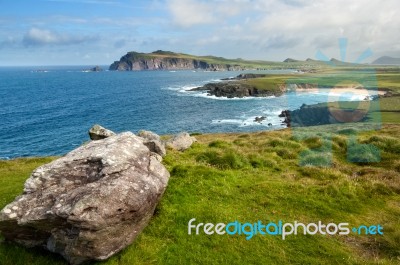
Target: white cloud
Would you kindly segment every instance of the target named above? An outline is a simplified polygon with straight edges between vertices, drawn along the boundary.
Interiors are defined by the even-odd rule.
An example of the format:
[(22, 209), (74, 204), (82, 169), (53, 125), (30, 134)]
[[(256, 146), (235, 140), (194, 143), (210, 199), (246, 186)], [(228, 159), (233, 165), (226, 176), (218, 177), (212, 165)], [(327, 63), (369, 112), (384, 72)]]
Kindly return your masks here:
[(36, 28), (32, 28), (23, 36), (23, 44), (26, 46), (33, 46), (56, 45), (68, 45), (79, 44), (84, 42), (93, 41), (97, 39), (97, 37), (89, 36), (74, 36), (66, 34), (60, 34), (49, 30)]
[[(226, 45), (225, 54), (231, 54), (235, 52), (228, 42), (236, 41), (244, 44), (243, 40), (249, 39), (253, 40), (248, 45), (248, 49), (257, 49), (260, 55), (269, 55), (274, 58), (297, 57), (312, 57), (318, 49), (325, 49), (327, 54), (332, 57), (339, 54), (337, 39), (341, 37), (347, 37), (349, 41), (349, 53), (356, 57), (364, 50), (369, 47), (378, 53), (400, 53), (397, 42), (400, 35), (400, 2), (396, 0), (358, 0), (354, 1), (340, 0), (333, 1), (329, 0), (236, 0), (205, 0), (201, 1), (189, 0), (171, 0), (166, 3), (174, 24), (186, 28), (187, 35), (200, 36), (204, 41), (195, 41), (210, 47), (214, 45)], [(203, 29), (196, 30), (195, 25), (208, 25), (208, 32)], [(215, 36), (219, 36), (221, 41), (216, 41)], [(212, 40), (209, 44), (205, 41), (209, 38)], [(245, 53), (236, 55), (246, 57)], [(347, 58), (352, 61), (355, 58)]]
[(215, 21), (215, 17), (213, 15), (212, 8), (209, 4), (198, 1), (192, 0), (172, 0), (167, 2), (168, 7), (173, 17), (174, 23), (182, 27), (190, 27), (195, 25), (212, 23)]

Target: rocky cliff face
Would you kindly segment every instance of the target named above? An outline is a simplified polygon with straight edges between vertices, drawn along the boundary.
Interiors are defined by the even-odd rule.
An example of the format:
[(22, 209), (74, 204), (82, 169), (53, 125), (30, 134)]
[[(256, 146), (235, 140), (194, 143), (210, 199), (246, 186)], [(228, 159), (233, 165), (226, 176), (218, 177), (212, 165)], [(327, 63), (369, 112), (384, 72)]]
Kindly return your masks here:
[(210, 71), (237, 71), (244, 70), (243, 66), (238, 65), (224, 64), (215, 64), (209, 63), (204, 60), (189, 58), (182, 58), (177, 54), (171, 53), (167, 55), (155, 53), (151, 54), (144, 54), (133, 52), (128, 53), (119, 60), (110, 65), (109, 70), (127, 71), (148, 70), (193, 70), (198, 69)]

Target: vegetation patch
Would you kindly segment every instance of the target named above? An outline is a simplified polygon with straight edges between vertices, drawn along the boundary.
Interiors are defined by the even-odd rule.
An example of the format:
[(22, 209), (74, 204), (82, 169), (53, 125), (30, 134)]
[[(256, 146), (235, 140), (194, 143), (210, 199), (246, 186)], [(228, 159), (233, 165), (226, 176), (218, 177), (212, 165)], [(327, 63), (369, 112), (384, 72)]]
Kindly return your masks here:
[[(400, 257), (400, 154), (395, 149), (400, 140), (400, 125), (383, 125), (382, 130), (358, 130), (356, 158), (364, 158), (370, 150), (364, 149), (366, 145), (377, 149), (382, 161), (365, 163), (353, 162), (347, 157), (349, 148), (353, 143), (348, 134), (334, 133), (341, 129), (333, 125), (310, 128), (320, 135), (310, 139), (298, 137), (298, 131), (285, 130), (259, 133), (207, 134), (196, 136), (198, 142), (184, 152), (170, 150), (163, 161), (171, 174), (168, 187), (149, 225), (131, 246), (106, 261), (92, 263), (110, 265), (135, 264), (366, 264), (398, 264)], [(242, 235), (187, 235), (187, 224), (193, 217), (198, 222), (228, 223), (237, 220), (241, 222), (274, 221), (292, 222), (297, 221), (307, 223), (321, 221), (326, 224), (332, 222), (349, 222), (352, 226), (381, 224), (384, 228), (384, 235), (343, 235), (331, 236), (298, 234), (283, 240), (276, 236), (256, 235), (249, 241)], [(34, 168), (50, 161), (54, 158), (37, 158), (0, 161), (0, 202), (3, 207), (22, 192), (24, 182)], [(41, 264), (66, 264), (62, 258), (37, 249), (26, 249), (14, 244), (0, 243), (0, 260), (3, 265)], [(326, 148), (329, 139), (333, 148)], [(330, 132), (330, 139), (325, 132)]]

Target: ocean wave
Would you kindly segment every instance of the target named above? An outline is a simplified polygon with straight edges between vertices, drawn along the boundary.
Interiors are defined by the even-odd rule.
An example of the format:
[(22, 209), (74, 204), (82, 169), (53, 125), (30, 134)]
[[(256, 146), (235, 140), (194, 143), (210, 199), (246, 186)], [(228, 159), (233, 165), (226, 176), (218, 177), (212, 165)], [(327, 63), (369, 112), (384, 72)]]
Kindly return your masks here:
[(275, 98), (275, 96), (265, 97), (247, 97), (239, 98), (235, 97), (235, 98), (222, 97), (218, 97), (214, 95), (208, 95), (208, 93), (207, 92), (189, 91), (185, 91), (183, 92), (188, 92), (184, 95), (189, 96), (198, 97), (210, 99), (215, 100), (220, 100), (233, 101), (238, 100), (236, 101), (251, 100), (263, 100), (268, 99)]
[(269, 128), (283, 127), (282, 124), (283, 119), (278, 117), (278, 115), (276, 115), (276, 117), (272, 116), (268, 116), (264, 121), (260, 122), (256, 122), (255, 119), (257, 116), (252, 115), (245, 117), (241, 118), (227, 119), (215, 119), (211, 121), (211, 124), (225, 124), (238, 125), (238, 127), (258, 126), (263, 127), (271, 127)]

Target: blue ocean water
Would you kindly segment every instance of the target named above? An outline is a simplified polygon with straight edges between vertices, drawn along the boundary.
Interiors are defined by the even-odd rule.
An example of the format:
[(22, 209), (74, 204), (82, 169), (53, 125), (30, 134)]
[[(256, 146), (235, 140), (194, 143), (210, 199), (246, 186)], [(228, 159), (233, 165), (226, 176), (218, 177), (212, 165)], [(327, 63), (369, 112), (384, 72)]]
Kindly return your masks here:
[[(187, 90), (223, 78), (238, 76), (241, 72), (150, 71), (130, 72), (116, 72), (112, 71), (94, 72), (83, 72), (84, 66), (65, 66), (40, 68), (34, 67), (0, 68), (0, 159), (31, 156), (62, 155), (89, 140), (87, 132), (92, 125), (98, 123), (116, 132), (131, 131), (135, 133), (142, 129), (150, 130), (160, 134), (170, 134), (182, 131), (207, 133), (208, 132), (229, 132), (283, 129), (282, 120), (278, 116), (282, 110), (299, 108), (303, 103), (310, 104), (327, 101), (328, 92), (308, 93), (288, 93), (280, 97), (233, 99), (211, 97), (201, 92), (191, 92)], [(255, 116), (267, 116), (266, 120), (261, 124), (254, 122)], [(282, 71), (266, 71), (266, 73), (287, 73), (291, 70)]]

